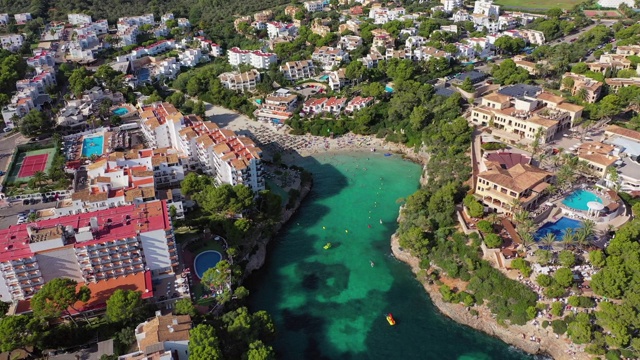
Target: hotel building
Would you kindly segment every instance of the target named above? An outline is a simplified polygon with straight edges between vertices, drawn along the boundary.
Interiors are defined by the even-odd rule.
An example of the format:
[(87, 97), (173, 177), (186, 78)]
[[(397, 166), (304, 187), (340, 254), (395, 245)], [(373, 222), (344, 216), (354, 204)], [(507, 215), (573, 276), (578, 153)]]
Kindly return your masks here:
[[(144, 204), (124, 206), (94, 212), (71, 215), (14, 226), (0, 230), (0, 245), (5, 249), (0, 255), (0, 298), (4, 301), (16, 301), (29, 299), (47, 282), (55, 278), (70, 278), (81, 284), (109, 283), (112, 279), (140, 276), (154, 278), (173, 273), (178, 264), (178, 256), (171, 222), (166, 202), (156, 201)], [(151, 283), (144, 293), (152, 293)]]
[(491, 126), (499, 132), (503, 132), (513, 142), (525, 139), (533, 141), (539, 131), (541, 132), (540, 143), (546, 143), (552, 141), (556, 135), (571, 127), (575, 121), (581, 117), (583, 108), (584, 107), (564, 102), (564, 98), (545, 92), (532, 96), (524, 96), (515, 98), (497, 93), (490, 94), (481, 98), (481, 105), (472, 109), (470, 121), (475, 125), (484, 126)]

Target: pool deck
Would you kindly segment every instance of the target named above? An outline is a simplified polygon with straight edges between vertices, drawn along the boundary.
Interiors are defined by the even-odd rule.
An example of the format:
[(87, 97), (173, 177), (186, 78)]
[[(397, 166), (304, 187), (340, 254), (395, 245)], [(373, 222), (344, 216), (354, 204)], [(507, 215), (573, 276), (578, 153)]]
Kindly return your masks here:
[[(560, 195), (556, 195), (553, 199), (548, 200), (547, 202), (553, 203), (554, 207), (546, 218), (541, 220), (538, 224), (536, 231), (549, 222), (556, 223), (561, 217), (565, 217), (576, 220), (584, 220), (589, 219), (595, 221), (592, 217), (587, 216), (587, 212), (567, 207), (562, 202), (566, 196), (579, 189), (591, 192), (597, 195), (602, 201), (605, 206), (609, 205), (615, 202), (609, 194), (607, 190), (597, 189), (590, 187), (584, 187), (579, 186)], [(630, 216), (626, 215), (627, 210), (623, 204), (614, 218), (608, 221), (596, 221), (596, 230), (597, 234), (604, 234), (611, 227), (616, 230), (630, 220)], [(604, 238), (601, 236), (595, 236), (599, 239)]]

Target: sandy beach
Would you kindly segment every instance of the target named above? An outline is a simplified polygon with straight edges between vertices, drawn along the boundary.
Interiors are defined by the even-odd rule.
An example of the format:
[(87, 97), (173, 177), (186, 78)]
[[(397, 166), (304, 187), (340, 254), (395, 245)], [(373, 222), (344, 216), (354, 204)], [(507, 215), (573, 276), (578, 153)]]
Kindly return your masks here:
[(253, 139), (266, 153), (269, 158), (276, 153), (281, 153), (283, 162), (291, 162), (298, 156), (306, 157), (325, 152), (345, 152), (368, 151), (374, 149), (381, 152), (392, 151), (398, 151), (399, 147), (394, 144), (387, 144), (383, 139), (379, 139), (373, 136), (366, 136), (349, 134), (334, 138), (306, 135), (289, 135), (287, 126), (280, 126), (252, 120), (245, 116), (224, 108), (209, 105), (205, 116), (222, 127), (230, 129), (241, 135), (245, 135)]

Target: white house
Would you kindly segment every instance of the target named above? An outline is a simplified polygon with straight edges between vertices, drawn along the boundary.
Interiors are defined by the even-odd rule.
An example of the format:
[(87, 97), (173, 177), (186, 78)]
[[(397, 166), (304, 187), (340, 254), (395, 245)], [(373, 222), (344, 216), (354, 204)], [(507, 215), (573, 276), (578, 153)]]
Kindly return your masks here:
[(68, 22), (73, 25), (89, 24), (93, 21), (90, 15), (75, 13), (73, 14), (68, 14)]

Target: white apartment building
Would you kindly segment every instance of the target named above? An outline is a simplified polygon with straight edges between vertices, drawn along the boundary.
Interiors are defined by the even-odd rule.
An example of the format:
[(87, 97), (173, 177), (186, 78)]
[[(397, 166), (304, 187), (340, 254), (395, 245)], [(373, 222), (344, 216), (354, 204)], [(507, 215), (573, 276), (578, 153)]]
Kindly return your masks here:
[(311, 12), (322, 11), (326, 5), (324, 0), (316, 0), (314, 1), (307, 1), (303, 3), (304, 7), (305, 8), (307, 12)]
[(356, 97), (350, 100), (347, 105), (345, 109), (345, 112), (349, 113), (353, 113), (354, 112), (362, 109), (373, 104), (375, 99), (372, 97), (366, 97), (356, 96)]
[(351, 35), (347, 35), (345, 36), (341, 36), (341, 37), (337, 45), (340, 48), (347, 51), (352, 51), (356, 49), (361, 46), (362, 46), (363, 42), (361, 37), (359, 36)]
[(161, 23), (165, 23), (170, 20), (174, 20), (174, 14), (172, 13), (167, 13), (161, 16)]
[(72, 25), (76, 26), (74, 25), (88, 24), (92, 23), (92, 19), (90, 15), (75, 13), (73, 14), (68, 14), (68, 22)]
[(417, 36), (410, 36), (406, 39), (405, 44), (405, 48), (409, 49), (410, 50), (415, 47), (419, 46), (423, 46), (427, 41), (428, 40), (424, 37), (420, 36), (415, 35)]
[(120, 24), (118, 24), (118, 31), (117, 35), (120, 40), (118, 46), (123, 47), (136, 44), (137, 42), (137, 37), (139, 33), (137, 25), (128, 26), (120, 30)]
[(209, 62), (210, 58), (202, 53), (200, 49), (187, 49), (179, 54), (179, 58), (181, 66), (188, 67), (194, 67), (200, 63)]
[(333, 67), (339, 65), (343, 61), (348, 62), (349, 58), (349, 54), (341, 49), (332, 47), (323, 46), (315, 49), (312, 55), (312, 60), (317, 62), (321, 64), (325, 70), (332, 70)]
[(523, 37), (527, 41), (531, 44), (540, 45), (544, 44), (546, 41), (544, 33), (540, 31), (528, 29), (520, 29), (522, 30), (518, 30)]
[(247, 91), (251, 91), (255, 90), (256, 86), (260, 81), (261, 77), (259, 72), (255, 69), (251, 69), (250, 71), (242, 73), (232, 72), (223, 73), (218, 77), (225, 88), (236, 91), (242, 92)]
[(228, 50), (228, 59), (229, 63), (233, 66), (237, 66), (241, 64), (248, 64), (258, 69), (267, 69), (272, 64), (277, 63), (277, 55), (273, 53), (265, 53), (261, 51), (257, 50), (253, 51), (249, 50), (242, 50), (236, 47)]
[(497, 18), (500, 12), (500, 6), (493, 4), (493, 0), (477, 0), (474, 5), (474, 9), (473, 14), (481, 14), (487, 16), (493, 16)]
[(184, 18), (179, 18), (177, 19), (178, 27), (183, 28), (187, 28), (191, 27), (191, 25), (188, 19)]
[(461, 22), (468, 21), (472, 18), (471, 17), (466, 10), (459, 10), (455, 12), (453, 16), (453, 21), (456, 22)]
[(392, 9), (380, 7), (376, 8), (372, 8), (369, 13), (369, 18), (374, 19), (374, 24), (384, 24), (390, 21), (396, 20), (401, 17), (405, 15), (405, 9), (400, 7)]
[(175, 79), (180, 71), (180, 64), (174, 57), (170, 57), (161, 61), (150, 64), (151, 77), (155, 79)]
[(372, 48), (368, 55), (357, 60), (361, 62), (362, 62), (365, 67), (369, 69), (376, 68), (379, 62), (379, 61), (384, 60), (386, 56), (384, 56), (377, 51), (377, 49)]
[(0, 15), (0, 26), (5, 26), (9, 24), (10, 20), (10, 18), (8, 14), (7, 13), (3, 13), (1, 14)]
[(451, 13), (457, 8), (463, 7), (462, 6), (464, 1), (460, 0), (441, 0), (442, 3), (446, 12)]
[(34, 68), (44, 66), (54, 67), (55, 63), (54, 55), (44, 50), (34, 51), (34, 55), (27, 59), (27, 65)]
[(285, 79), (291, 81), (295, 81), (303, 79), (307, 79), (315, 76), (315, 68), (312, 60), (303, 60), (301, 61), (295, 61), (287, 62), (281, 65), (280, 70), (284, 75)]
[(433, 47), (427, 46), (422, 46), (413, 50), (412, 59), (418, 61), (427, 61), (433, 58), (445, 58), (449, 60), (451, 58), (451, 54)]
[(207, 51), (209, 55), (215, 57), (219, 57), (223, 55), (222, 47), (219, 45), (210, 40), (206, 39), (202, 36), (197, 36), (193, 39), (198, 42), (201, 49)]
[(140, 16), (123, 17), (119, 18), (117, 23), (117, 27), (119, 31), (135, 25), (136, 26), (140, 26), (146, 24), (151, 25), (155, 25), (154, 14), (145, 14)]
[(32, 17), (30, 13), (22, 13), (18, 14), (15, 14), (14, 17), (17, 25), (22, 25), (32, 20)]
[(334, 91), (340, 91), (341, 88), (345, 86), (350, 82), (347, 78), (344, 67), (335, 71), (331, 71), (328, 75), (329, 75), (328, 84), (330, 89)]
[(298, 28), (293, 24), (289, 24), (278, 22), (269, 22), (266, 26), (268, 37), (271, 39), (287, 37), (292, 36), (296, 36)]
[(18, 51), (22, 46), (24, 42), (24, 37), (20, 34), (9, 34), (0, 36), (0, 44), (3, 49), (13, 52)]

